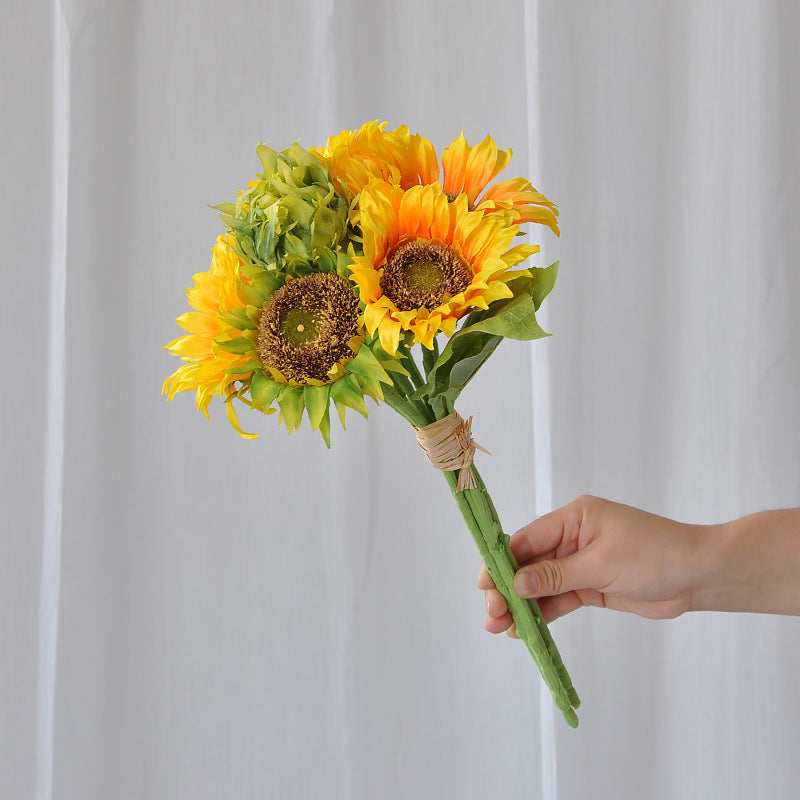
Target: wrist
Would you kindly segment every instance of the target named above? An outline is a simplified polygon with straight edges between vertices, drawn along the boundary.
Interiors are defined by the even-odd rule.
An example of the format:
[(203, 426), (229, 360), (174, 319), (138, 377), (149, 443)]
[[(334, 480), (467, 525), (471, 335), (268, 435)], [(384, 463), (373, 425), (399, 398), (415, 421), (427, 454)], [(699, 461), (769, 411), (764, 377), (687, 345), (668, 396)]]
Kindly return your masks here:
[(692, 611), (715, 611), (730, 610), (741, 588), (738, 584), (736, 563), (739, 558), (739, 552), (742, 548), (741, 533), (736, 527), (740, 520), (721, 524), (699, 526), (696, 549), (698, 569), (694, 577), (692, 596)]
[(719, 525), (705, 526), (701, 529), (698, 542), (701, 566), (692, 598), (692, 610), (730, 611), (787, 614), (800, 614), (800, 582), (797, 577), (800, 572), (800, 509), (762, 512)]

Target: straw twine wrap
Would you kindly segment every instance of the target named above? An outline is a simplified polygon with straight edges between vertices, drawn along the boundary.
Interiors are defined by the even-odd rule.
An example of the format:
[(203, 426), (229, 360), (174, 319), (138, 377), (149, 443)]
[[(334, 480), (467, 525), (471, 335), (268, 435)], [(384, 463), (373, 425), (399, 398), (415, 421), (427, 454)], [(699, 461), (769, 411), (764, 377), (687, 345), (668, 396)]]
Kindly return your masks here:
[(457, 492), (477, 488), (477, 483), (471, 466), (476, 448), (488, 454), (487, 450), (475, 442), (471, 433), (472, 417), (465, 421), (456, 411), (422, 428), (414, 427), (419, 445), (423, 450), (432, 466), (443, 471), (459, 471)]

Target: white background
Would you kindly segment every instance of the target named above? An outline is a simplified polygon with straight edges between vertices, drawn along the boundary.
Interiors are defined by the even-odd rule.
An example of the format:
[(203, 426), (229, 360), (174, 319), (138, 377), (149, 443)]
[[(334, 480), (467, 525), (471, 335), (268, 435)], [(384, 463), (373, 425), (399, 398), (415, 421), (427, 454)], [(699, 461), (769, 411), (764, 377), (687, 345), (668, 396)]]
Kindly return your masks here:
[(424, 462), (407, 425), (385, 406), (335, 432), (330, 452), (308, 429), (288, 437), (272, 417), (242, 416), (259, 441), (240, 441), (217, 408), (207, 424), (186, 394), (167, 404), (159, 387), (178, 363), (160, 348), (175, 335), (191, 273), (207, 269), (219, 219), (205, 204), (229, 201), (259, 167), (254, 145), (315, 144), (371, 118), (407, 124), (443, 147), (463, 129), (472, 143), (488, 133), (516, 150), (508, 175), (528, 174), (562, 209), (562, 239), (534, 231), (562, 272), (545, 314), (552, 339), (528, 345), (506, 342), (461, 400), (461, 413), (474, 415), (475, 438), (494, 453), (478, 462), (510, 533), (535, 516), (534, 464), (541, 508), (589, 491), (692, 522), (716, 522), (765, 508), (800, 505), (799, 249), (800, 13), (792, 2), (428, 2), (55, 2), (10, 1), (0, 27), (0, 153), (4, 369), (0, 415), (0, 798), (11, 800), (218, 800), (222, 798), (655, 798), (789, 798), (800, 781), (797, 753), (799, 620), (703, 613), (659, 623), (584, 609), (552, 627), (584, 702), (577, 732), (540, 709), (537, 671), (519, 644), (483, 632), (483, 597), (474, 587), (479, 560), (442, 479)]

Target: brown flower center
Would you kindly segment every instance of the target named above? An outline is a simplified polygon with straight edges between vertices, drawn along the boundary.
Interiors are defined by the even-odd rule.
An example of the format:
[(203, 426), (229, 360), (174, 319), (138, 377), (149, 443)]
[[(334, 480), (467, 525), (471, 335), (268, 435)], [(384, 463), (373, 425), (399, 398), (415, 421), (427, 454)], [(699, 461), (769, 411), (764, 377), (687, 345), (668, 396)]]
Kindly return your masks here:
[(472, 280), (472, 273), (467, 263), (453, 249), (441, 243), (422, 239), (412, 239), (399, 244), (388, 253), (380, 283), (383, 293), (390, 298), (400, 311), (416, 310), (422, 307), (432, 310), (467, 288)]
[(349, 345), (351, 339), (358, 334), (358, 301), (349, 282), (343, 277), (334, 273), (316, 273), (291, 280), (277, 290), (264, 307), (260, 317), (258, 338), (259, 354), (263, 363), (278, 370), (287, 378), (305, 384), (311, 379), (329, 381), (328, 371), (338, 362), (348, 361), (355, 356)]

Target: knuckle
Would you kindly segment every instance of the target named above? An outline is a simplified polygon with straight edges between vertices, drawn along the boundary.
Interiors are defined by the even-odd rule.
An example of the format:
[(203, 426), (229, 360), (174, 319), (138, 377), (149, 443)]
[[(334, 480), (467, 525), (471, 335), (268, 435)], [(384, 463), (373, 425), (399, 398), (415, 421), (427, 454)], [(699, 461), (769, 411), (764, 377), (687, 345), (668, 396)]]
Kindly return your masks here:
[(594, 513), (598, 511), (605, 501), (601, 498), (589, 494), (585, 494), (578, 497), (573, 503), (575, 510), (584, 513)]
[(563, 586), (563, 575), (562, 570), (557, 561), (550, 560), (539, 563), (540, 573), (540, 579), (542, 587), (548, 594), (560, 594)]

